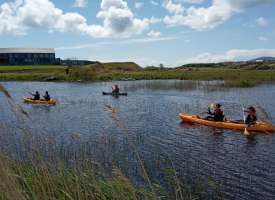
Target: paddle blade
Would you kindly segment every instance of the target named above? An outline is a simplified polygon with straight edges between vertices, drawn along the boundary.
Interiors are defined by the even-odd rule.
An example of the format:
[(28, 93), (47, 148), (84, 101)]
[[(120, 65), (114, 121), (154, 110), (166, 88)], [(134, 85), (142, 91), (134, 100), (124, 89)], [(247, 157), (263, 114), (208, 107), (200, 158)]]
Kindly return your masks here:
[(249, 130), (248, 132), (247, 128), (245, 128), (244, 133), (244, 135), (248, 136), (249, 134), (250, 136)]

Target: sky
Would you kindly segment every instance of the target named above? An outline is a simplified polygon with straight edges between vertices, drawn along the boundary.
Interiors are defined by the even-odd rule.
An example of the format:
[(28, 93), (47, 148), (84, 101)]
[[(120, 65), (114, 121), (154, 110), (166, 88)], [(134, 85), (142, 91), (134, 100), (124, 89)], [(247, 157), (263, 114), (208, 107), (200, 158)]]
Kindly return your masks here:
[(203, 63), (247, 60), (263, 56), (275, 56), (275, 0), (0, 0), (0, 48), (16, 47), (21, 48), (56, 48), (57, 57), (68, 58), (86, 59), (95, 61), (108, 62), (132, 61), (144, 66), (163, 64), (168, 67), (173, 67), (188, 63)]

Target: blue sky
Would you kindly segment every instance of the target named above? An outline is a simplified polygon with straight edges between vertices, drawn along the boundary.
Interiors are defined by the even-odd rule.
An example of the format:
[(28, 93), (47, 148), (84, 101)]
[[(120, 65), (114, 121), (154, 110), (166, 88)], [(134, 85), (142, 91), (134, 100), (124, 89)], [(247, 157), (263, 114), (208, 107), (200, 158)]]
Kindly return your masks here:
[(275, 0), (8, 0), (0, 0), (0, 35), (1, 47), (52, 47), (56, 49), (57, 56), (63, 58), (73, 58), (96, 60), (104, 62), (115, 61), (133, 61), (143, 66), (163, 64), (167, 66), (176, 66), (187, 63), (202, 62), (215, 62), (250, 59), (261, 56), (275, 56)]

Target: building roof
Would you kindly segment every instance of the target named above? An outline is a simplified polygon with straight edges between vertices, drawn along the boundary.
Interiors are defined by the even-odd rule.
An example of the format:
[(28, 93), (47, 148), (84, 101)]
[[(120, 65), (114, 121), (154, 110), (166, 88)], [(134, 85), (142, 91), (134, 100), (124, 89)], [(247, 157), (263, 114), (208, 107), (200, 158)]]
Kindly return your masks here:
[(55, 50), (52, 48), (0, 48), (0, 54), (7, 53), (55, 53)]

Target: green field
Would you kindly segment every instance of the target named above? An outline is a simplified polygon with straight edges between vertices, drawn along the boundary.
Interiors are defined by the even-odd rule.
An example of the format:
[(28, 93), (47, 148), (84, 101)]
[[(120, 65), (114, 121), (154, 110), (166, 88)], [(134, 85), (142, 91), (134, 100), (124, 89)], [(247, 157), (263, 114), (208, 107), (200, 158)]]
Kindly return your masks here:
[(38, 66), (34, 65), (20, 66), (1, 66), (0, 64), (0, 72), (4, 72), (11, 71), (11, 72), (16, 71), (22, 71), (35, 70), (39, 70), (56, 69), (65, 69), (65, 67), (60, 65), (42, 65)]
[(184, 67), (173, 69), (166, 68), (162, 69), (154, 67), (142, 68), (137, 65), (138, 64), (128, 62), (130, 63), (103, 63), (85, 66), (71, 67), (69, 69), (69, 74), (66, 74), (66, 66), (61, 66), (57, 65), (47, 66), (0, 66), (0, 80), (5, 81), (84, 81), (82, 82), (91, 81), (101, 81), (124, 80), (143, 80), (166, 79), (197, 80), (222, 80), (225, 82), (225, 86), (242, 87), (248, 87), (263, 83), (271, 83), (275, 82), (275, 70), (271, 69), (262, 70), (255, 68), (256, 69), (246, 68), (234, 68), (229, 66), (225, 67), (212, 67)]
[(65, 74), (65, 66), (57, 65), (44, 65), (38, 66), (32, 65), (30, 66), (0, 66), (0, 80), (5, 81), (46, 81), (50, 78), (54, 77), (54, 79), (63, 80), (61, 79), (65, 79), (59, 75)]

